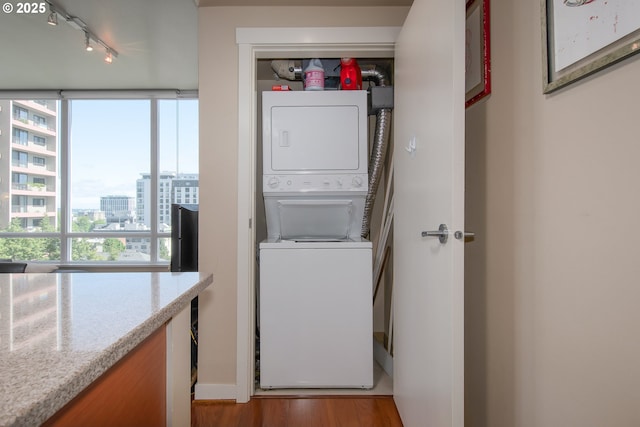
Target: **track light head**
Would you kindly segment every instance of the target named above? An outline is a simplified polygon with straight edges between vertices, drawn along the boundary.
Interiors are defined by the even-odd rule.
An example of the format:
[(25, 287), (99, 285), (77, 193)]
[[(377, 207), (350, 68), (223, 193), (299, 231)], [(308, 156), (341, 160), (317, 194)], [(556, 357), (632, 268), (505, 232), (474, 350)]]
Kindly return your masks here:
[(85, 31), (85, 47), (86, 51), (90, 52), (93, 51), (93, 47), (91, 44), (89, 33)]
[(52, 9), (49, 15), (47, 21), (49, 25), (56, 26), (58, 25), (57, 15)]
[(106, 55), (104, 59), (104, 60), (107, 64), (111, 64), (113, 61), (113, 56), (112, 52), (108, 49), (106, 51)]

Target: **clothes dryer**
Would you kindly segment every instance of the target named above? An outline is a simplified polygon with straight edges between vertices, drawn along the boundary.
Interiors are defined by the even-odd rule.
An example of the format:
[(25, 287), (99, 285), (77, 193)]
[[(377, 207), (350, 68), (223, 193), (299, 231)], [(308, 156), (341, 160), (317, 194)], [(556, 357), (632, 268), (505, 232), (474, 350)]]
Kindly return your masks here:
[(367, 99), (366, 91), (329, 91), (325, 92), (263, 92), (263, 193), (265, 204), (268, 237), (273, 239), (304, 238), (356, 238), (360, 235), (368, 186)]

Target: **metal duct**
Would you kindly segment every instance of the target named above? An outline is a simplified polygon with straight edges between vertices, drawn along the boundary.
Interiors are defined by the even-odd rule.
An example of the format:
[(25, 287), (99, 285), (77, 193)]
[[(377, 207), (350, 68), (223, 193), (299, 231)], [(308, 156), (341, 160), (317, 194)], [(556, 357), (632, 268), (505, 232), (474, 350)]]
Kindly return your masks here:
[(362, 70), (361, 71), (362, 76), (363, 80), (372, 80), (379, 86), (388, 86), (388, 79), (384, 72), (378, 69), (373, 65), (367, 68), (361, 65)]
[(292, 60), (272, 60), (271, 63), (271, 67), (274, 72), (281, 78), (292, 81), (298, 80), (302, 80), (302, 68), (299, 62), (296, 65), (296, 61)]
[[(370, 231), (370, 226), (373, 208), (386, 156), (389, 139), (391, 119), (391, 108), (382, 108), (377, 111), (376, 116), (376, 126), (369, 164), (369, 175), (368, 192), (366, 197), (361, 234), (362, 238), (368, 238)], [(387, 86), (388, 82), (385, 74), (374, 67), (362, 70), (362, 76), (363, 80), (373, 80), (377, 85), (382, 87)]]

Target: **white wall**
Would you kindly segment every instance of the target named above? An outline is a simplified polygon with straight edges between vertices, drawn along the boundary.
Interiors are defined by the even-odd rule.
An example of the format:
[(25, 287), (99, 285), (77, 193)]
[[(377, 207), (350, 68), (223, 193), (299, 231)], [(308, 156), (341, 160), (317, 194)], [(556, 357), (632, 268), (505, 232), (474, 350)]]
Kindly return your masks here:
[(394, 26), (401, 25), (408, 11), (408, 7), (343, 7), (212, 7), (199, 9), (199, 87), (200, 109), (200, 239), (200, 270), (214, 272), (214, 282), (200, 298), (198, 381), (220, 396), (233, 390), (236, 380), (236, 314), (237, 186), (238, 62), (235, 27), (305, 27)]
[(640, 268), (638, 245), (640, 230), (637, 226), (640, 211), (638, 113), (640, 56), (549, 96), (542, 95), (540, 1), (491, 0), (493, 92), (489, 99), (467, 111), (467, 228), (478, 232), (477, 240), (466, 247), (466, 425), (499, 427), (640, 426), (640, 309)]

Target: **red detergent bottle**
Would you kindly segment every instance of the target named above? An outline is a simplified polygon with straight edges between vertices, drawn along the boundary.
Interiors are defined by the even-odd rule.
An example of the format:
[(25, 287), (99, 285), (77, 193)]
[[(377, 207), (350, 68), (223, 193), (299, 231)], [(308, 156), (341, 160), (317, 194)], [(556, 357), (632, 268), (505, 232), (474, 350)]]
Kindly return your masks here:
[(344, 90), (362, 90), (362, 79), (361, 70), (355, 58), (341, 58), (341, 69), (340, 73), (341, 89)]

